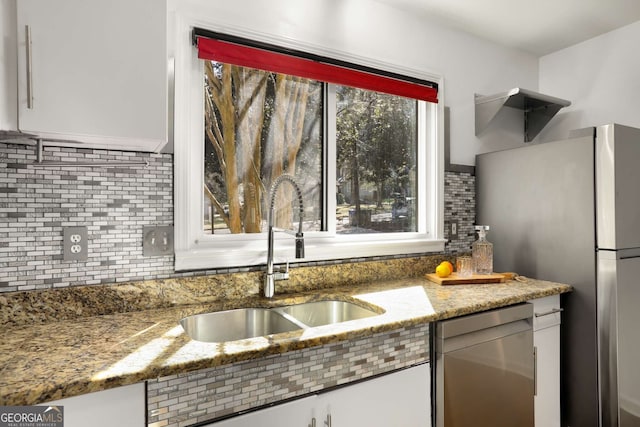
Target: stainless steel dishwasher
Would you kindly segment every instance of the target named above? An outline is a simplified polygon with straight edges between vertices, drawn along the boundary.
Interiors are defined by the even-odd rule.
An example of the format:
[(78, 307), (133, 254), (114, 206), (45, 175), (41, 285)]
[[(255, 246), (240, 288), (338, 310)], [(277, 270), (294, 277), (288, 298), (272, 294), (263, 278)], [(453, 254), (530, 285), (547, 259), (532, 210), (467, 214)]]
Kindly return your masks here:
[(534, 427), (535, 362), (532, 325), (533, 304), (525, 303), (508, 307), (456, 318), (440, 322), (436, 324), (435, 403), (435, 427)]

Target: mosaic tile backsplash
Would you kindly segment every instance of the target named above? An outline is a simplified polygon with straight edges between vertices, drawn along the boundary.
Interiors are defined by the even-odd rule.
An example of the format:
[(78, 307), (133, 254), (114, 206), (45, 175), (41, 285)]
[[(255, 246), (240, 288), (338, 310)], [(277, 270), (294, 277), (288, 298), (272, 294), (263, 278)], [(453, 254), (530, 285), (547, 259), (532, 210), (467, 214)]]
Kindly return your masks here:
[[(30, 165), (36, 160), (35, 147), (15, 144), (0, 144), (0, 278), (0, 291), (26, 290), (77, 285), (109, 283), (169, 275), (173, 273), (172, 257), (143, 258), (142, 231), (145, 225), (173, 225), (172, 157), (166, 155), (100, 150), (48, 147), (44, 151), (44, 161), (148, 161), (149, 167), (117, 167), (113, 168), (91, 167), (34, 167)], [(88, 255), (86, 261), (63, 261), (63, 228), (86, 225), (88, 233)]]
[(325, 345), (268, 357), (261, 359), (160, 378), (147, 382), (148, 427), (176, 427), (192, 425), (272, 403), (305, 395), (429, 361), (429, 328), (427, 324), (387, 333), (381, 333), (365, 338)]
[[(48, 161), (99, 161), (140, 160), (149, 162), (149, 167), (58, 167), (36, 168), (29, 165), (37, 160), (35, 147), (16, 144), (0, 143), (0, 292), (123, 282), (190, 276), (195, 273), (176, 273), (173, 268), (173, 256), (145, 257), (143, 253), (143, 227), (151, 225), (173, 225), (173, 155), (53, 147), (45, 147), (44, 159)], [(475, 218), (475, 177), (467, 173), (445, 172), (445, 222), (454, 219), (458, 221), (458, 237), (447, 242), (446, 253), (467, 252), (474, 238), (472, 229)], [(88, 234), (88, 253), (86, 261), (64, 261), (62, 246), (64, 227), (86, 226)], [(202, 274), (230, 273), (230, 268), (197, 273)], [(261, 267), (251, 267), (240, 271), (255, 271)], [(339, 261), (356, 262), (363, 259)]]
[[(475, 182), (475, 176), (469, 173), (446, 172), (444, 185), (445, 189), (444, 200), (445, 222), (445, 237), (448, 241), (445, 247), (445, 251), (449, 253), (469, 252), (473, 241), (477, 239), (474, 228), (476, 211)], [(449, 225), (452, 220), (457, 222), (458, 230), (458, 236), (452, 240)]]

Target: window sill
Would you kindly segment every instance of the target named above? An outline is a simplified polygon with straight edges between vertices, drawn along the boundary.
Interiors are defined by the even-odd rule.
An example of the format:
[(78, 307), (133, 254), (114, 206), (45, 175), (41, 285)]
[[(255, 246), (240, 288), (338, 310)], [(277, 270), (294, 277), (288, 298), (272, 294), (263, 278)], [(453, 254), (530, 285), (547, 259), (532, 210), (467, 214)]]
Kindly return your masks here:
[[(307, 262), (364, 257), (401, 255), (444, 251), (446, 240), (429, 240), (414, 238), (407, 238), (374, 242), (356, 241), (342, 241), (338, 238), (334, 238), (332, 242), (328, 242), (326, 238), (312, 238), (306, 240), (304, 259), (295, 259), (293, 239), (286, 238), (276, 242), (274, 259), (275, 263), (294, 262)], [(225, 248), (215, 247), (202, 243), (192, 250), (186, 251), (176, 251), (175, 256), (175, 271), (184, 271), (221, 268), (228, 268), (266, 264), (267, 254), (266, 235), (264, 241), (237, 242), (231, 245), (225, 244)]]

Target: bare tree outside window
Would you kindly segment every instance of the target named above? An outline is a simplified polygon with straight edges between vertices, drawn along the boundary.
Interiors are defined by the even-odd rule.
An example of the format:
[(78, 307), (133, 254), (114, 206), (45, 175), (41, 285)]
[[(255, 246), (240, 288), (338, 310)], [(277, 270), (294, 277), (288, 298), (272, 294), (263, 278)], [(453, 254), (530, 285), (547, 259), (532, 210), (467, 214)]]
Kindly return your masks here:
[[(205, 129), (204, 136), (205, 158), (203, 230), (208, 233), (221, 234), (259, 233), (266, 230), (268, 194), (272, 182), (283, 173), (292, 174), (302, 188), (305, 208), (304, 231), (326, 231), (324, 205), (325, 161), (336, 161), (336, 189), (327, 189), (327, 197), (335, 197), (337, 209), (330, 221), (335, 221), (337, 233), (417, 232), (417, 100), (344, 86), (336, 86), (336, 116), (326, 119), (336, 127), (336, 140), (327, 142), (336, 146), (336, 159), (325, 159), (325, 126), (324, 83), (303, 78), (210, 61), (204, 61)], [(275, 226), (292, 229), (292, 223), (297, 221), (291, 189), (283, 184), (276, 199)]]
[[(322, 135), (323, 127), (322, 84), (312, 80), (210, 61), (206, 61), (204, 81), (205, 99), (205, 171), (204, 184), (205, 200), (209, 201), (210, 211), (204, 215), (204, 229), (214, 233), (258, 233), (264, 230), (268, 214), (266, 205), (271, 182), (284, 172), (294, 176), (303, 190), (305, 202), (305, 230), (321, 230), (322, 176)], [(289, 228), (294, 220), (291, 193), (284, 185), (276, 200), (276, 216), (273, 221), (277, 227)]]

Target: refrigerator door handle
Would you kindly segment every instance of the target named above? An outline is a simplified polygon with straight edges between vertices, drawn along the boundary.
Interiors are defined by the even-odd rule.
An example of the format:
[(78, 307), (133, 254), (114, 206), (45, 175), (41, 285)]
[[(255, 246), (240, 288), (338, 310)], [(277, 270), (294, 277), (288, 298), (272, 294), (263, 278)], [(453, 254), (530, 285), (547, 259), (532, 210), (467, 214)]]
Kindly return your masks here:
[(630, 248), (614, 249), (610, 249), (598, 248), (597, 252), (600, 257), (604, 259), (611, 259), (624, 260), (629, 259), (640, 258), (640, 248)]

